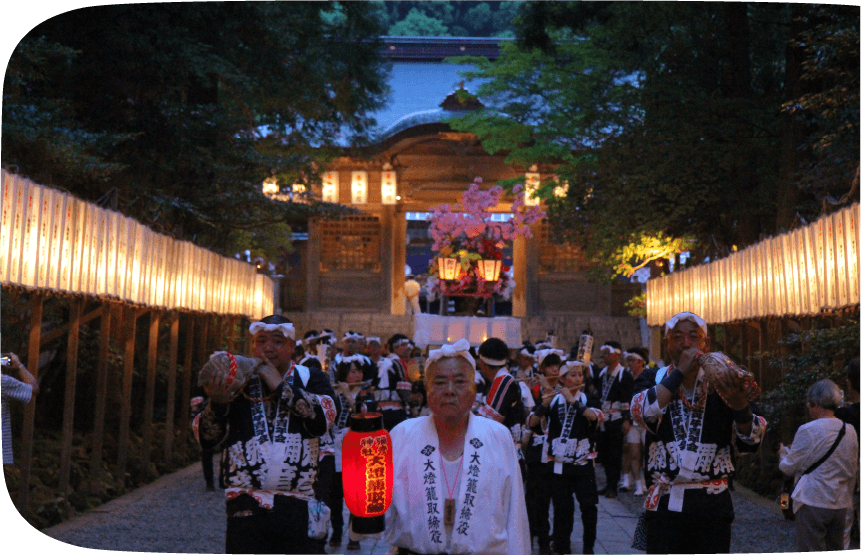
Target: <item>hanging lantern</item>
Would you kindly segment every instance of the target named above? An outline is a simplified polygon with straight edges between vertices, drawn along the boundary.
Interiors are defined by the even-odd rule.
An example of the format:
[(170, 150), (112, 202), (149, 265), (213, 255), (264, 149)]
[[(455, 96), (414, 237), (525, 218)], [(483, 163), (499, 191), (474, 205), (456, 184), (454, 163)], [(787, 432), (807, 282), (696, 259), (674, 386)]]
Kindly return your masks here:
[(338, 203), (339, 197), (339, 175), (337, 171), (332, 171), (323, 173), (322, 182), (322, 198), (323, 202)]
[(351, 175), (351, 200), (352, 204), (367, 204), (368, 180), (367, 171), (354, 171)]
[(459, 273), (459, 264), (458, 259), (446, 257), (439, 257), (437, 260), (440, 280), (457, 280)]
[(395, 172), (390, 169), (390, 164), (388, 169), (384, 168), (381, 177), (381, 199), (383, 204), (391, 205), (396, 204), (397, 198), (397, 177)]
[(354, 532), (361, 534), (373, 534), (381, 532), (385, 529), (385, 513), (391, 503), (393, 487), (393, 463), (391, 438), (383, 426), (382, 414), (378, 413), (352, 415), (350, 429), (343, 439), (342, 450), (343, 463), (342, 468), (344, 500), (352, 515), (351, 523)]
[(481, 259), (477, 261), (477, 273), (487, 282), (494, 282), (498, 280), (502, 265), (502, 261), (498, 259)]
[(529, 172), (525, 172), (524, 205), (527, 206), (538, 206), (541, 200), (537, 197), (536, 193), (540, 185), (541, 178), (539, 173), (537, 171), (537, 166), (534, 165), (529, 168)]

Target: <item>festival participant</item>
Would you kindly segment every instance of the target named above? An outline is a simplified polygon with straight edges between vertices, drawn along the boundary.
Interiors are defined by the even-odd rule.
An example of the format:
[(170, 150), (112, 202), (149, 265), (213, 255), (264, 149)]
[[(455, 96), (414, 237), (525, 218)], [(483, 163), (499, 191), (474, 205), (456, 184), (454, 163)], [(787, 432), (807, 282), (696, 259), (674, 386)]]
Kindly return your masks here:
[(526, 415), (524, 408), (523, 395), (519, 384), (507, 370), (507, 366), (509, 351), (504, 341), (498, 338), (489, 338), (480, 345), (478, 351), (478, 369), (484, 379), (485, 389), (478, 395), (479, 405), (473, 410), (478, 415), (496, 420), (509, 428), (518, 453), (518, 459), (522, 465), (523, 456), (520, 447)]
[(471, 414), (470, 408), (475, 397), (475, 361), (468, 351), (469, 343), (462, 339), (454, 344), (430, 351), (426, 373), (429, 405), (433, 415), (405, 420), (391, 431), (394, 460), (394, 494), (385, 520), (390, 541), (400, 554), (530, 554), (529, 535), (522, 480), (509, 430), (493, 419), (484, 419)]
[(377, 375), (377, 368), (367, 355), (363, 353), (362, 348), (364, 341), (364, 335), (360, 333), (352, 331), (347, 331), (344, 335), (341, 342), (341, 352), (334, 356), (335, 369), (343, 358), (350, 357), (354, 355), (359, 355), (362, 359), (363, 380), (369, 382), (374, 380)]
[(315, 330), (309, 330), (303, 335), (302, 344), (302, 357), (296, 362), (300, 365), (310, 368), (315, 368), (319, 370), (323, 370), (323, 362), (317, 354), (317, 346), (320, 340), (319, 333)]
[(409, 357), (412, 347), (410, 340), (404, 334), (394, 334), (387, 343), (390, 355), (378, 362), (378, 372), (373, 384), (376, 398), (383, 417), (384, 427), (389, 430), (402, 421), (407, 418), (407, 406), (411, 389), (411, 385), (406, 376), (406, 366), (405, 362)]
[(785, 475), (795, 476), (796, 482), (791, 496), (796, 523), (796, 547), (799, 552), (843, 550), (846, 513), (852, 509), (852, 497), (858, 469), (858, 437), (854, 428), (834, 415), (842, 401), (842, 392), (832, 380), (824, 379), (811, 386), (805, 395), (807, 408), (811, 421), (798, 428), (791, 446), (781, 444), (778, 452), (780, 469)]
[(536, 414), (548, 417), (548, 458), (551, 469), (549, 487), (554, 510), (553, 527), (553, 552), (557, 554), (567, 554), (571, 552), (570, 540), (574, 522), (574, 494), (579, 504), (583, 528), (582, 554), (593, 554), (597, 531), (597, 509), (598, 499), (594, 461), (596, 455), (594, 437), (598, 425), (605, 418), (600, 410), (588, 405), (594, 405), (594, 401), (590, 401), (582, 390), (584, 385), (583, 363), (577, 360), (565, 362), (560, 371), (561, 392), (557, 393), (552, 389), (543, 389), (542, 402), (536, 409)]
[(623, 425), (629, 414), (630, 401), (633, 394), (633, 377), (620, 363), (622, 352), (620, 344), (614, 341), (604, 343), (600, 350), (605, 367), (600, 371), (595, 382), (596, 394), (600, 401), (600, 406), (606, 420), (599, 428), (600, 432), (598, 438), (599, 461), (604, 467), (606, 478), (606, 486), (598, 492), (609, 498), (616, 498), (620, 479), (622, 463)]
[(244, 383), (235, 384), (236, 357), (226, 352), (215, 353), (209, 362), (221, 364), (227, 358), (232, 372), (213, 373), (209, 381), (202, 384), (210, 402), (198, 418), (195, 428), (202, 448), (212, 448), (223, 442), (221, 484), (225, 487), (227, 519), (225, 553), (318, 553), (321, 549), (319, 542), (308, 537), (308, 500), (314, 495), (313, 486), (317, 470), (319, 438), (327, 432), (338, 412), (333, 390), (326, 376), (321, 371), (295, 365), (291, 359), (296, 331), (288, 318), (273, 315), (251, 324), (253, 355), (264, 363), (257, 366)]
[(650, 488), (645, 501), (646, 514), (645, 519), (647, 552), (658, 554), (729, 553), (731, 546), (731, 525), (734, 515), (728, 481), (735, 473), (734, 450), (743, 453), (756, 452), (766, 428), (765, 420), (751, 412), (742, 377), (729, 373), (715, 377), (710, 385), (697, 360), (709, 347), (706, 322), (694, 313), (682, 312), (667, 321), (664, 342), (672, 365), (660, 369), (656, 377), (657, 384), (635, 395), (631, 402), (631, 412), (638, 423), (646, 428), (646, 481)]
[(533, 385), (531, 382), (535, 377), (536, 366), (535, 347), (528, 342), (524, 342), (517, 354), (516, 359), (517, 366), (511, 374), (518, 380), (526, 381), (531, 389)]
[[(332, 535), (329, 541), (329, 546), (336, 547), (341, 545), (344, 525), (343, 512), (344, 499), (342, 465), (342, 446), (344, 437), (349, 430), (351, 417), (356, 414), (377, 411), (376, 402), (372, 393), (362, 388), (363, 384), (361, 367), (362, 359), (356, 355), (342, 359), (336, 371), (335, 391), (337, 392), (341, 410), (330, 431), (334, 439), (334, 475), (327, 502), (331, 512)], [(356, 550), (360, 548), (358, 535), (350, 530), (347, 550)]]
[[(638, 425), (628, 414), (623, 423), (623, 432), (624, 436), (622, 460), (622, 480), (619, 489), (627, 491), (631, 484), (635, 485), (635, 497), (645, 495), (646, 487), (642, 471), (643, 457), (642, 449), (645, 441), (645, 429)], [(628, 350), (624, 355), (628, 371), (633, 375), (635, 388), (638, 379), (646, 367), (645, 352), (642, 348), (635, 347)]]

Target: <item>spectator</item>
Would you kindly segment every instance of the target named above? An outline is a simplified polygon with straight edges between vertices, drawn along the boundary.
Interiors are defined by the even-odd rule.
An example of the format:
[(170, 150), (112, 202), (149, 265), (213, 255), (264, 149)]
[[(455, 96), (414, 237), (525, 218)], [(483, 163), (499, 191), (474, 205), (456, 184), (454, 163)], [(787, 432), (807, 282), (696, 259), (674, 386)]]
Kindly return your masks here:
[[(4, 363), (2, 367), (2, 437), (3, 461), (4, 465), (14, 463), (13, 456), (10, 402), (16, 402), (25, 405), (40, 391), (37, 379), (32, 375), (20, 361), (17, 355), (13, 353), (8, 353), (8, 364)], [(18, 374), (16, 379), (12, 374)]]
[[(859, 414), (859, 358), (856, 357), (848, 363), (845, 369), (847, 377), (847, 391), (844, 397), (844, 405), (835, 411), (835, 416), (854, 427), (857, 435), (861, 428), (858, 423), (861, 418)], [(859, 506), (859, 481), (856, 473), (856, 483), (852, 498), (853, 498), (852, 508), (847, 513), (847, 520), (844, 538), (844, 549), (859, 548), (859, 523), (857, 518)]]
[(844, 548), (844, 532), (846, 521), (846, 512), (850, 511), (858, 466), (858, 439), (854, 427), (841, 421), (833, 415), (841, 400), (840, 390), (834, 382), (824, 379), (811, 386), (806, 395), (807, 408), (811, 421), (799, 428), (790, 446), (779, 445), (780, 469), (785, 475), (794, 475), (797, 479), (792, 495), (792, 500), (796, 526), (796, 546), (798, 551), (834, 551)]

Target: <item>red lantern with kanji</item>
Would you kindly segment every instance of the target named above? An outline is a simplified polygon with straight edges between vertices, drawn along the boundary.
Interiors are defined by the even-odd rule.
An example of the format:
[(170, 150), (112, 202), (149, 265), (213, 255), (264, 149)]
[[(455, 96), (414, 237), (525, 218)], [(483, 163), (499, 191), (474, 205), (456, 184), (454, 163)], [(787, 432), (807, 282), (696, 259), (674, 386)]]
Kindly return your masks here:
[(391, 438), (383, 426), (382, 415), (378, 412), (352, 415), (350, 429), (343, 439), (342, 450), (342, 468), (344, 500), (353, 517), (352, 522), (353, 531), (360, 534), (373, 534), (381, 532), (386, 528), (384, 515), (391, 502), (393, 485), (393, 461), (391, 447)]

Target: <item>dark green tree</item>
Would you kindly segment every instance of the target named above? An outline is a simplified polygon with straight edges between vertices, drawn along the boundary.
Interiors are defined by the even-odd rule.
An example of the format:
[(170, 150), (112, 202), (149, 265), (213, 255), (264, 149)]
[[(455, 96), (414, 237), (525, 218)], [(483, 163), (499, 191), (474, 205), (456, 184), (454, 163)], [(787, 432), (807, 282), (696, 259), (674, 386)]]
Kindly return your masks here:
[(46, 185), (60, 186), (90, 201), (99, 199), (163, 232), (230, 254), (231, 230), (265, 229), (270, 223), (295, 225), (319, 210), (317, 206), (275, 203), (260, 193), (262, 179), (275, 175), (283, 183), (315, 179), (319, 161), (332, 157), (345, 137), (360, 142), (373, 123), (371, 115), (386, 100), (386, 68), (379, 55), (381, 28), (370, 4), (306, 2), (212, 3), (125, 4), (81, 9), (59, 15), (37, 26), (19, 43), (8, 66), (4, 91), (2, 165)]
[[(816, 21), (827, 21), (816, 42), (806, 41), (807, 59), (828, 58), (829, 66), (847, 72), (848, 94), (830, 96), (843, 110), (830, 122), (841, 122), (854, 136), (841, 135), (855, 155), (818, 159), (835, 173), (830, 190), (847, 191), (858, 163), (857, 132), (857, 74), (857, 8), (825, 6), (811, 10), (807, 22), (801, 17), (809, 8), (783, 4), (744, 4), (536, 2), (524, 7), (519, 18), (518, 47), (506, 49), (497, 61), (468, 60), (480, 68), (466, 77), (491, 78), (477, 93), (490, 109), (452, 122), (455, 128), (476, 133), (490, 151), (506, 151), (510, 161), (526, 165), (538, 162), (558, 164), (556, 174), (570, 183), (566, 199), (549, 199), (549, 217), (559, 237), (583, 243), (598, 262), (618, 267), (620, 253), (633, 242), (656, 237), (684, 238), (693, 242), (693, 261), (724, 255), (792, 225), (796, 212), (808, 218), (818, 215), (815, 197), (798, 172), (787, 170), (787, 158), (798, 164), (795, 152), (816, 131), (815, 127), (794, 125), (800, 136), (791, 136), (792, 115), (781, 107), (796, 97), (789, 86), (803, 75), (786, 76), (793, 67), (791, 39), (816, 29)], [(820, 118), (829, 115), (826, 102), (818, 103)], [(548, 198), (554, 186), (549, 183), (541, 192)], [(822, 90), (824, 82), (806, 86)]]

